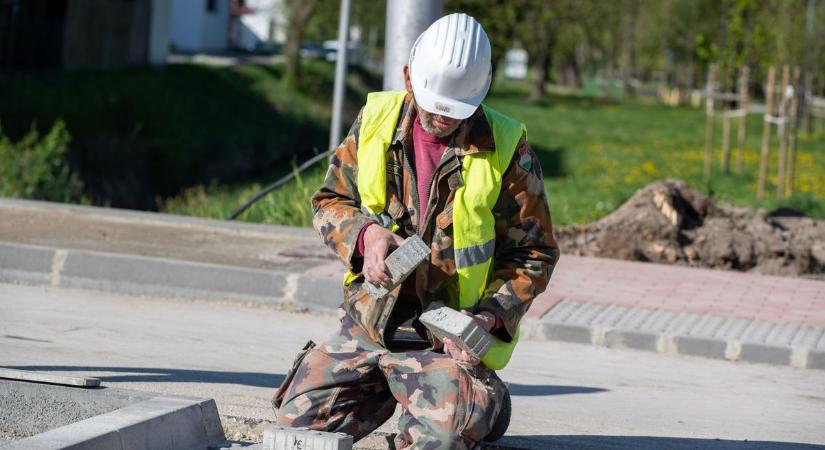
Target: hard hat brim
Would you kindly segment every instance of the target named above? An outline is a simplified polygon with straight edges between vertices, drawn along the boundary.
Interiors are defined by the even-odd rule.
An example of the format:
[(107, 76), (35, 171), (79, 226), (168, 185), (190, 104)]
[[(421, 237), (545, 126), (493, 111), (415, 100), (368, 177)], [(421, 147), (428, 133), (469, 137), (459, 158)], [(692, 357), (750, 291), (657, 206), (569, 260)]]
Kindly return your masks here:
[(422, 86), (418, 86), (413, 80), (412, 85), (416, 103), (419, 107), (432, 114), (442, 115), (454, 119), (462, 120), (471, 116), (476, 110), (486, 96), (487, 89), (484, 90), (484, 94), (464, 102), (453, 99), (445, 96), (439, 95)]

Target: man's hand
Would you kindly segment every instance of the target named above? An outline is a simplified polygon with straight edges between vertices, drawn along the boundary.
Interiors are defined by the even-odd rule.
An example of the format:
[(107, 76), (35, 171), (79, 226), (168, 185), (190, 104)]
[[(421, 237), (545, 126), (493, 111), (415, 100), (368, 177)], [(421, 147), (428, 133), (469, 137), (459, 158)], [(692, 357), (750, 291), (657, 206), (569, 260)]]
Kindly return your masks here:
[(370, 225), (364, 233), (364, 260), (362, 273), (367, 281), (373, 284), (388, 287), (391, 281), (390, 277), (386, 272), (384, 261), (388, 253), (390, 246), (399, 246), (404, 242), (403, 238), (376, 224), (377, 225)]
[[(443, 340), (445, 354), (456, 360), (470, 365), (475, 366), (481, 363), (480, 359), (472, 355), (461, 349), (458, 345), (448, 338)], [(483, 311), (478, 314), (474, 315), (465, 310), (461, 313), (473, 317), (478, 324), (488, 332), (492, 329), (496, 322), (495, 316), (491, 313), (487, 311)]]

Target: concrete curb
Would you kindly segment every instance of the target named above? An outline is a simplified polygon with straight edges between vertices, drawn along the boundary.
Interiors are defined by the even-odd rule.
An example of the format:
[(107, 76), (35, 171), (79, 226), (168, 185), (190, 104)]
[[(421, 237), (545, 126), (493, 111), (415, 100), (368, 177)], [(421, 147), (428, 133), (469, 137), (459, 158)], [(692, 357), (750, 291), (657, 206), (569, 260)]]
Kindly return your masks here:
[[(0, 282), (89, 289), (128, 294), (210, 300), (228, 300), (258, 303), (291, 305), (322, 312), (334, 312), (343, 300), (340, 280), (296, 273), (199, 263), (168, 259), (44, 247), (0, 242)], [(718, 316), (562, 300), (540, 318), (526, 318), (521, 328), (525, 339), (544, 341), (552, 340), (702, 357), (825, 370), (825, 327), (730, 318)]]
[(97, 416), (3, 445), (3, 450), (39, 450), (72, 448), (77, 449), (127, 449), (131, 450), (146, 449), (202, 449), (217, 442), (222, 442), (225, 438), (215, 402), (211, 399), (198, 399), (179, 397), (158, 396)]
[(209, 300), (229, 300), (268, 304), (292, 304), (309, 309), (333, 312), (343, 300), (340, 281), (297, 273), (139, 256), (46, 247), (0, 242), (0, 282), (59, 287), (87, 289), (134, 295)]
[(534, 340), (551, 340), (599, 345), (611, 348), (626, 348), (656, 352), (776, 365), (785, 365), (798, 368), (825, 369), (825, 327), (770, 322), (761, 320), (750, 320), (640, 308), (624, 307), (567, 300), (563, 300), (541, 318), (528, 321), (525, 327), (525, 337)]
[(220, 230), (227, 233), (241, 235), (256, 236), (268, 238), (275, 234), (288, 234), (305, 236), (311, 238), (317, 238), (317, 234), (314, 230), (306, 228), (235, 221), (210, 219), (187, 216), (111, 208), (96, 207), (39, 201), (0, 198), (0, 207), (11, 207), (19, 209), (27, 209), (46, 210), (69, 214), (77, 214), (94, 218), (103, 222), (127, 223), (131, 224), (139, 223), (163, 225), (195, 230), (199, 229), (211, 231)]

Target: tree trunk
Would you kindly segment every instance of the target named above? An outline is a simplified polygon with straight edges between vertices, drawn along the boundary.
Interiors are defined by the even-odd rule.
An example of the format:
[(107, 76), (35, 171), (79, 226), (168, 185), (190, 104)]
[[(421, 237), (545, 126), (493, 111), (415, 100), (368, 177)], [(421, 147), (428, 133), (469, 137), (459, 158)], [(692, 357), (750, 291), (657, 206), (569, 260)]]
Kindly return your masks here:
[(286, 61), (285, 60), (284, 82), (289, 86), (294, 87), (297, 80), (299, 79), (301, 70), (300, 63), (300, 49), (303, 39), (304, 32), (307, 24), (314, 13), (318, 4), (318, 0), (287, 0), (286, 3), (288, 14), (287, 35), (283, 50)]
[(548, 77), (548, 70), (551, 65), (551, 48), (547, 45), (542, 45), (535, 59), (532, 84), (529, 99), (532, 102), (537, 102), (544, 98), (546, 91), (546, 84)]
[(635, 74), (636, 64), (636, 29), (638, 21), (638, 0), (625, 0), (623, 7), (623, 14), (622, 67), (622, 77), (624, 94), (628, 95), (632, 93), (631, 78)]

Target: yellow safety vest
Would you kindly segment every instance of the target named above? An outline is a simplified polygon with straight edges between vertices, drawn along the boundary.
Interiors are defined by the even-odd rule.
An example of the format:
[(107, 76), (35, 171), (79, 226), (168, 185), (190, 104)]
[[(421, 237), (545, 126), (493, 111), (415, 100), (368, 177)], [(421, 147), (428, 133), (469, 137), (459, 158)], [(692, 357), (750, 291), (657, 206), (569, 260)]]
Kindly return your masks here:
[[(453, 206), (453, 239), (459, 291), (459, 308), (466, 309), (475, 306), (484, 292), (492, 272), (495, 243), (495, 222), (492, 211), (500, 193), (502, 184), (502, 175), (509, 165), (521, 137), (526, 134), (526, 127), (521, 123), (482, 104), (483, 111), (492, 129), (496, 151), (464, 155), (461, 172), (464, 182), (456, 191)], [(384, 212), (386, 200), (386, 153), (395, 134), (397, 122), (406, 95), (405, 91), (370, 93), (362, 113), (357, 154), (358, 163), (357, 184), (361, 200), (361, 205), (373, 214), (379, 215)], [(505, 367), (519, 338), (518, 329), (510, 343), (494, 337), (494, 345), (481, 361), (488, 367), (497, 370)], [(353, 274), (348, 274), (344, 284), (353, 281)]]

